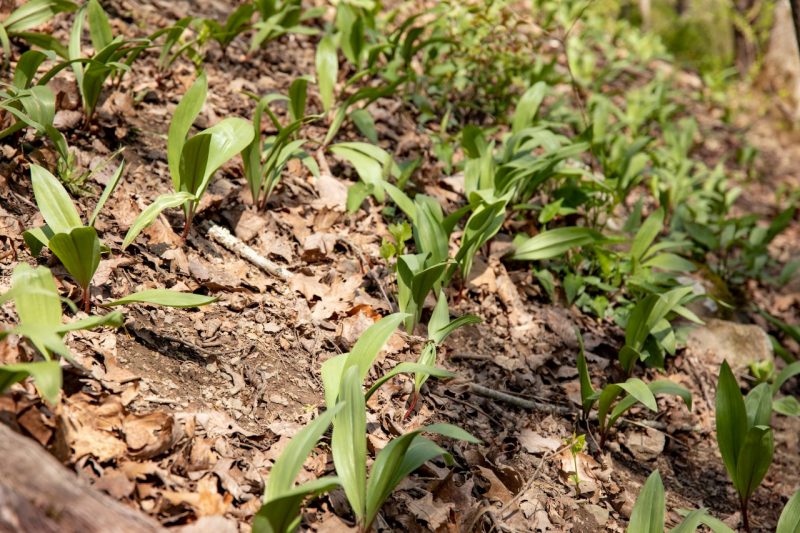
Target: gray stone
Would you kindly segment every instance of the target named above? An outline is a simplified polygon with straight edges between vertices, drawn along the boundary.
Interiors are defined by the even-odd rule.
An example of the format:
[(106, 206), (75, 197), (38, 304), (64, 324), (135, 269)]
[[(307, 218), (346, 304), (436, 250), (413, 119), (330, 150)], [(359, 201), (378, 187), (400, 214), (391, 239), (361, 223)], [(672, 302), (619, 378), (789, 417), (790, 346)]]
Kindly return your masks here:
[(709, 319), (706, 324), (691, 331), (687, 338), (687, 348), (700, 357), (709, 358), (709, 362), (718, 364), (725, 360), (734, 368), (742, 368), (755, 361), (773, 360), (774, 356), (772, 346), (766, 332), (757, 325), (743, 324), (717, 319)]

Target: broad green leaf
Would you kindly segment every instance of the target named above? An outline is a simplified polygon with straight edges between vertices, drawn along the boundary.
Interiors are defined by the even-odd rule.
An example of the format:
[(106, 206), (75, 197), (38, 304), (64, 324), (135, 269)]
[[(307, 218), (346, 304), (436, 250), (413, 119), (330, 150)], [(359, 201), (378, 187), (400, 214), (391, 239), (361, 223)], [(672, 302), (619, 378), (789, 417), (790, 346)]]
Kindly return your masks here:
[(49, 171), (35, 164), (31, 164), (31, 179), (35, 200), (44, 219), (53, 233), (68, 233), (73, 229), (83, 226), (79, 215), (67, 191), (61, 184)]
[(548, 87), (545, 82), (539, 81), (524, 92), (518, 103), (512, 119), (512, 133), (518, 133), (523, 129), (529, 126), (536, 115), (545, 96)]
[(663, 533), (665, 524), (665, 495), (663, 483), (661, 479), (659, 471), (655, 470), (650, 475), (643, 486), (638, 496), (632, 511), (630, 521), (627, 530), (630, 533)]
[(745, 406), (747, 414), (748, 427), (759, 426), (770, 426), (772, 410), (772, 391), (770, 386), (765, 383), (761, 383), (752, 389), (745, 398)]
[(32, 378), (37, 389), (43, 398), (53, 405), (57, 403), (60, 390), (62, 386), (62, 374), (60, 364), (56, 361), (42, 361), (38, 362), (13, 364), (0, 365), (0, 393), (4, 392), (13, 384), (21, 381), (30, 376)]
[(787, 396), (775, 399), (772, 403), (773, 410), (778, 413), (787, 416), (800, 417), (800, 402), (793, 396)]
[(184, 95), (175, 109), (168, 133), (167, 155), (169, 168), (174, 190), (178, 192), (181, 188), (180, 169), (181, 165), (183, 148), (188, 134), (193, 124), (200, 112), (206, 99), (207, 89), (207, 78), (203, 71)]
[(665, 213), (662, 207), (650, 215), (641, 226), (635, 236), (629, 252), (633, 261), (638, 262), (642, 260), (653, 242), (663, 227)]
[(180, 190), (189, 192), (199, 199), (205, 191), (214, 173), (224, 164), (247, 147), (252, 142), (254, 135), (252, 124), (245, 120), (233, 117), (225, 119), (188, 140), (184, 145), (181, 153), (180, 166)]
[(160, 213), (166, 209), (180, 206), (191, 200), (195, 200), (195, 196), (190, 193), (182, 191), (164, 194), (156, 198), (156, 200), (141, 212), (129, 229), (122, 244), (122, 250), (126, 249), (144, 229), (152, 223)]
[(57, 330), (49, 325), (34, 323), (23, 323), (8, 331), (27, 338), (45, 359), (50, 359), (53, 353), (60, 355), (68, 360), (73, 361), (72, 356), (68, 348), (64, 343), (61, 337), (56, 331)]
[(78, 227), (67, 233), (57, 233), (49, 240), (48, 247), (59, 259), (66, 269), (79, 285), (84, 289), (88, 289), (92, 278), (99, 265), (100, 259), (100, 242), (95, 229), (91, 227)]
[(790, 499), (785, 506), (780, 516), (775, 533), (800, 533), (800, 491), (797, 491)]
[(333, 458), (336, 471), (349, 502), (358, 520), (363, 521), (366, 515), (366, 459), (367, 455), (366, 444), (366, 407), (357, 365), (344, 369), (338, 399), (346, 406), (334, 416), (331, 444)]
[(304, 500), (329, 491), (341, 485), (338, 477), (328, 476), (307, 482), (290, 490), (279, 497), (266, 501), (254, 517), (252, 529), (252, 533), (292, 533), (297, 530), (301, 519), (300, 508)]
[(353, 111), (350, 113), (350, 117), (354, 124), (361, 133), (363, 135), (372, 143), (377, 144), (378, 142), (378, 134), (373, 117), (367, 109), (362, 108)]
[(707, 511), (704, 507), (699, 509), (695, 509), (688, 513), (678, 526), (669, 530), (669, 533), (694, 533), (702, 523), (703, 516), (707, 515)]
[(48, 21), (55, 15), (62, 12), (71, 12), (78, 8), (73, 2), (65, 0), (29, 0), (13, 12), (3, 21), (2, 25), (8, 33), (18, 33), (38, 26)]
[(744, 400), (738, 384), (728, 364), (725, 360), (720, 368), (716, 396), (716, 425), (717, 441), (723, 461), (730, 477), (736, 486), (737, 466), (747, 430), (747, 414)]
[(71, 331), (84, 330), (92, 329), (103, 326), (115, 327), (120, 327), (124, 322), (124, 318), (121, 312), (115, 311), (101, 316), (93, 315), (86, 318), (67, 323), (59, 326), (56, 331), (61, 334)]
[(550, 259), (561, 255), (573, 248), (580, 247), (600, 242), (604, 239), (599, 232), (590, 228), (578, 227), (566, 227), (545, 231), (533, 237), (526, 239), (516, 247), (511, 256), (512, 259), (527, 261)]
[(745, 500), (749, 499), (764, 478), (772, 462), (774, 444), (772, 430), (765, 426), (756, 426), (749, 429), (743, 441), (736, 465), (736, 475), (734, 479), (734, 484), (741, 498)]
[(318, 442), (320, 438), (327, 430), (336, 414), (341, 411), (344, 404), (340, 403), (320, 415), (295, 435), (275, 462), (271, 470), (266, 483), (264, 498), (266, 502), (284, 495), (293, 488), (294, 482), (308, 455)]
[(209, 296), (197, 294), (175, 291), (167, 289), (150, 289), (130, 294), (124, 297), (103, 305), (112, 306), (123, 305), (133, 303), (142, 303), (159, 305), (177, 308), (187, 308), (204, 306), (215, 302), (217, 298)]
[(289, 107), (290, 117), (293, 122), (304, 119), (306, 103), (308, 79), (305, 77), (301, 77), (294, 80), (290, 86), (288, 91), (289, 101)]
[(100, 4), (98, 0), (89, 0), (88, 4), (87, 13), (90, 29), (90, 35), (93, 47), (95, 51), (99, 51), (107, 46), (113, 39), (112, 30), (107, 16)]
[(800, 361), (796, 361), (790, 364), (789, 364), (782, 369), (776, 377), (772, 387), (773, 395), (778, 393), (785, 382), (797, 375), (800, 374)]
[(39, 324), (43, 326), (54, 328), (61, 325), (62, 315), (62, 310), (59, 296), (54, 279), (50, 270), (42, 266), (33, 268), (26, 264), (22, 263), (14, 268), (11, 281), (14, 292), (13, 296), (16, 310), (20, 324)]
[(93, 226), (100, 211), (115, 189), (118, 184), (124, 169), (125, 161), (123, 160), (114, 172), (106, 185), (100, 198), (97, 203), (88, 223), (89, 226)]
[[(432, 433), (476, 444), (480, 441), (467, 432), (455, 426), (448, 424), (434, 424), (403, 435), (393, 440), (379, 452), (371, 469), (369, 481), (367, 487), (367, 525), (371, 524), (386, 499), (400, 482), (408, 475), (429, 460), (441, 455), (447, 455), (449, 459), (449, 454), (427, 439), (420, 436), (421, 432)], [(429, 443), (413, 447), (418, 440)]]
[(367, 400), (386, 382), (397, 375), (404, 373), (419, 373), (441, 378), (453, 378), (456, 374), (445, 369), (428, 364), (424, 364), (408, 362), (404, 362), (397, 365), (378, 379), (370, 388), (364, 396)]
[(626, 392), (649, 409), (653, 411), (657, 411), (657, 404), (653, 394), (644, 382), (637, 378), (628, 378), (627, 382), (607, 385), (600, 394), (598, 401), (598, 418), (601, 428), (608, 430), (615, 419), (612, 412), (612, 419), (607, 423), (606, 418), (611, 406), (623, 391)]
[[(682, 516), (688, 517), (690, 515), (698, 516), (694, 511), (703, 511), (699, 514), (700, 522), (701, 524), (706, 526), (714, 533), (735, 533), (733, 530), (720, 520), (707, 513), (706, 509), (702, 508), (691, 512), (684, 509), (678, 509), (677, 512)], [(685, 533), (682, 529), (680, 533)], [(674, 533), (675, 529), (670, 532)]]
[[(683, 400), (689, 410), (691, 410), (692, 402), (692, 397), (690, 392), (685, 388), (670, 380), (659, 380), (646, 385), (654, 395), (667, 394), (678, 396)], [(617, 418), (633, 406), (639, 400), (633, 396), (629, 395), (619, 401), (612, 411), (608, 424), (609, 426), (613, 425)]]

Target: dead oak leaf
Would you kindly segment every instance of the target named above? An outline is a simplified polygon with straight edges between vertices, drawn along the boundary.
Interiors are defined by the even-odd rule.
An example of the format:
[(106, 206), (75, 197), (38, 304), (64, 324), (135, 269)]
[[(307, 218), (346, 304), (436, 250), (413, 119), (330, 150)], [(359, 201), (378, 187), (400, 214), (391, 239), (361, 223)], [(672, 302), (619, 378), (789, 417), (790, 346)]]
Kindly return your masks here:
[(154, 412), (143, 415), (130, 414), (124, 419), (122, 428), (126, 443), (131, 452), (131, 456), (138, 458), (149, 458), (154, 457), (170, 449), (177, 439), (178, 435), (175, 427), (174, 418), (169, 414), (162, 412)]
[(427, 491), (421, 499), (414, 499), (407, 495), (403, 498), (406, 502), (406, 506), (409, 512), (416, 518), (428, 524), (430, 530), (435, 531), (449, 521), (451, 512), (456, 506), (452, 503), (447, 503), (439, 501), (434, 502), (433, 495)]
[(232, 498), (230, 494), (221, 495), (218, 491), (216, 478), (211, 474), (200, 479), (197, 484), (197, 488), (196, 492), (181, 491), (166, 491), (162, 493), (163, 497), (174, 504), (184, 504), (188, 505), (194, 509), (198, 517), (208, 516), (223, 515), (227, 512), (231, 505)]

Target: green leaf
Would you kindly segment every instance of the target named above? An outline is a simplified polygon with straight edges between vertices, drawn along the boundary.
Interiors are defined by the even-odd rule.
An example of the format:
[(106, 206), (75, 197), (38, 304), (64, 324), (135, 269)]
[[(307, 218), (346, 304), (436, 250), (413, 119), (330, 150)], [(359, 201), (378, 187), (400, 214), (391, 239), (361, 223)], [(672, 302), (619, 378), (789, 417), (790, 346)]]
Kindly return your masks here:
[(88, 226), (93, 226), (100, 211), (117, 186), (124, 170), (125, 161), (123, 160), (114, 172), (105, 187), (101, 195), (89, 220)]
[(107, 46), (113, 39), (112, 30), (107, 15), (97, 0), (89, 0), (87, 11), (87, 15), (89, 22), (92, 45), (95, 51), (99, 51)]
[(204, 306), (215, 302), (218, 298), (202, 295), (182, 292), (165, 289), (150, 289), (130, 294), (124, 297), (103, 305), (112, 306), (123, 305), (133, 303), (145, 303), (177, 308), (187, 308)]
[(21, 32), (38, 26), (46, 22), (58, 13), (75, 11), (77, 7), (74, 3), (66, 0), (29, 0), (13, 12), (3, 21), (2, 25), (9, 34)]
[(413, 373), (424, 374), (440, 378), (453, 378), (456, 374), (447, 370), (428, 364), (424, 364), (408, 362), (399, 363), (399, 364), (379, 378), (370, 388), (364, 396), (367, 400), (386, 382), (397, 375), (405, 373), (409, 374)]
[(357, 365), (351, 366), (344, 371), (339, 392), (339, 400), (346, 406), (334, 416), (331, 446), (335, 468), (349, 502), (359, 522), (363, 522), (366, 515), (366, 459), (367, 455), (366, 444), (366, 407)]
[(523, 94), (518, 103), (512, 119), (512, 133), (516, 134), (530, 125), (537, 113), (546, 93), (548, 87), (545, 82), (539, 81), (531, 87)]
[(20, 324), (37, 324), (49, 328), (55, 328), (61, 325), (62, 315), (62, 310), (59, 296), (54, 279), (50, 270), (42, 266), (33, 268), (26, 264), (22, 263), (15, 267), (11, 278), (13, 295), (16, 310)]
[(665, 525), (665, 493), (663, 483), (661, 479), (659, 471), (655, 470), (650, 475), (643, 486), (638, 496), (632, 512), (627, 532), (631, 533), (663, 533)]
[(330, 359), (323, 364), (322, 373), (326, 405), (331, 406), (335, 404), (342, 377), (346, 369), (352, 366), (356, 366), (358, 370), (358, 375), (361, 381), (365, 378), (378, 354), (390, 337), (407, 315), (400, 313), (395, 313), (382, 318), (363, 332), (347, 356), (340, 356)]
[(780, 516), (775, 533), (800, 533), (800, 491), (796, 491), (785, 506)]
[(566, 227), (545, 231), (533, 237), (526, 239), (516, 247), (510, 259), (528, 261), (550, 259), (561, 255), (573, 248), (597, 243), (603, 240), (602, 234), (590, 228), (578, 227)]
[(305, 77), (301, 77), (294, 80), (290, 86), (288, 91), (289, 101), (289, 107), (290, 117), (293, 122), (304, 119), (307, 95), (307, 89), (308, 79)]
[(629, 378), (627, 382), (607, 385), (600, 394), (598, 401), (598, 420), (603, 431), (607, 431), (616, 419), (622, 413), (615, 410), (612, 414), (608, 422), (606, 422), (606, 417), (611, 406), (616, 399), (623, 391), (626, 392), (649, 409), (653, 411), (657, 411), (657, 404), (653, 394), (644, 382), (637, 378)]
[(797, 375), (800, 374), (800, 361), (796, 361), (790, 364), (789, 364), (782, 369), (776, 377), (772, 387), (773, 395), (778, 393), (785, 382)]
[(735, 478), (731, 476), (741, 499), (746, 500), (753, 494), (765, 476), (772, 462), (774, 444), (772, 430), (765, 426), (756, 426), (749, 429), (743, 441), (737, 461)]
[(265, 502), (254, 517), (252, 529), (252, 533), (292, 533), (298, 529), (301, 519), (300, 508), (304, 500), (332, 490), (341, 484), (338, 477), (327, 476), (303, 484), (298, 486), (279, 497)]
[[(692, 402), (692, 397), (690, 391), (674, 382), (669, 380), (659, 380), (649, 383), (647, 386), (654, 395), (667, 394), (678, 396), (683, 400), (689, 410), (691, 410)], [(617, 418), (634, 405), (638, 400), (634, 397), (629, 395), (622, 399), (614, 408), (609, 418), (608, 426), (613, 425)]]
[(207, 78), (203, 71), (184, 95), (175, 109), (168, 133), (167, 155), (169, 168), (174, 190), (179, 191), (181, 187), (180, 169), (183, 149), (188, 134), (193, 124), (200, 112), (206, 99), (207, 91)]
[(350, 113), (350, 117), (357, 128), (371, 143), (378, 144), (378, 135), (374, 120), (368, 110), (361, 108), (363, 109), (357, 109)]
[(322, 102), (322, 107), (326, 113), (333, 107), (334, 97), (334, 91), (336, 87), (336, 80), (339, 75), (339, 59), (336, 52), (336, 43), (332, 35), (326, 34), (322, 38), (317, 46), (317, 55), (316, 59), (317, 71), (317, 79), (319, 82), (319, 95)]
[(252, 142), (254, 135), (252, 124), (245, 120), (233, 117), (225, 119), (188, 140), (182, 148), (180, 163), (180, 190), (192, 193), (198, 201), (205, 191), (214, 173), (224, 164), (247, 147)]
[(77, 283), (85, 290), (89, 287), (92, 278), (99, 265), (100, 259), (100, 242), (95, 229), (91, 227), (78, 227), (67, 233), (57, 233), (49, 240), (48, 247), (58, 258)]
[(56, 330), (57, 333), (62, 334), (71, 331), (84, 330), (88, 330), (103, 326), (120, 327), (124, 322), (124, 318), (121, 312), (116, 311), (103, 315), (93, 315), (86, 318), (67, 323), (59, 326)]
[(336, 414), (340, 411), (345, 404), (341, 403), (321, 414), (293, 437), (274, 464), (267, 479), (264, 497), (266, 503), (284, 495), (292, 489), (295, 481), (308, 455), (318, 442), (320, 438), (327, 430)]
[(724, 464), (735, 486), (737, 483), (737, 466), (747, 430), (747, 414), (744, 400), (738, 384), (728, 364), (725, 360), (720, 369), (716, 397), (716, 425), (717, 441)]
[[(703, 522), (704, 518), (709, 517), (706, 507), (693, 510), (687, 514), (682, 522), (676, 527), (669, 530), (669, 533), (694, 533)], [(728, 530), (732, 533), (732, 530)]]
[(577, 366), (579, 377), (583, 414), (584, 418), (588, 417), (589, 412), (595, 401), (595, 391), (592, 384), (585, 355), (584, 342), (581, 333), (576, 327), (575, 330), (579, 345), (579, 350), (577, 356)]
[(633, 240), (629, 253), (633, 261), (638, 262), (642, 260), (653, 242), (660, 232), (663, 227), (665, 213), (662, 207), (650, 215), (640, 227)]
[(772, 410), (772, 391), (770, 386), (765, 383), (761, 383), (751, 390), (745, 398), (745, 406), (747, 414), (748, 427), (759, 426), (770, 426)]
[(32, 377), (37, 389), (42, 397), (54, 406), (57, 402), (62, 385), (62, 376), (60, 364), (56, 361), (41, 361), (39, 362), (12, 364), (0, 365), (0, 393), (4, 392), (13, 384), (21, 381), (28, 377)]
[[(455, 426), (448, 424), (434, 424), (405, 434), (393, 440), (379, 452), (371, 469), (369, 481), (367, 487), (367, 514), (366, 525), (371, 524), (386, 499), (400, 482), (409, 474), (429, 460), (441, 455), (450, 455), (436, 445), (419, 435), (423, 432), (436, 434), (476, 444), (480, 441), (465, 431)], [(412, 448), (418, 439), (430, 443)]]
[(160, 213), (166, 209), (180, 206), (187, 202), (195, 199), (194, 195), (190, 193), (181, 191), (161, 195), (151, 204), (140, 213), (129, 229), (122, 243), (122, 250), (125, 250), (135, 239), (139, 234), (157, 218)]
[(787, 416), (800, 417), (800, 402), (793, 396), (786, 396), (777, 399), (772, 402), (772, 406), (774, 411), (780, 414)]
[(44, 219), (53, 233), (68, 233), (73, 229), (83, 226), (79, 215), (67, 191), (61, 184), (49, 171), (35, 164), (31, 164), (31, 179), (35, 200)]

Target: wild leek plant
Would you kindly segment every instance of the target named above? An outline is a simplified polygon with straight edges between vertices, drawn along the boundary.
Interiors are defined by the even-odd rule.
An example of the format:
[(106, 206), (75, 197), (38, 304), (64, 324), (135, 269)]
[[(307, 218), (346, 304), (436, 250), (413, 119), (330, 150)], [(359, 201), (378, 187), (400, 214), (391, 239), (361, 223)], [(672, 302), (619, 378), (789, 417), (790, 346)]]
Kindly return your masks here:
[(117, 168), (98, 201), (87, 225), (84, 225), (79, 214), (68, 193), (55, 177), (47, 170), (35, 164), (31, 164), (31, 179), (36, 203), (46, 224), (42, 227), (27, 230), (23, 236), (33, 255), (38, 255), (43, 247), (47, 247), (61, 262), (67, 271), (82, 289), (82, 299), (84, 311), (88, 313), (90, 304), (90, 287), (92, 278), (100, 263), (101, 253), (109, 250), (101, 244), (94, 226), (97, 216), (120, 180), (124, 167), (124, 161)]
[[(288, 97), (273, 93), (259, 99), (254, 95), (249, 95), (257, 100), (253, 123), (253, 140), (242, 152), (245, 177), (249, 186), (254, 205), (263, 209), (279, 181), (283, 170), (290, 160), (296, 159), (302, 162), (313, 175), (319, 175), (317, 163), (301, 148), (308, 141), (296, 138), (300, 128), (319, 117), (305, 115), (308, 79), (303, 77), (294, 80), (289, 89)], [(284, 127), (270, 108), (270, 104), (277, 101), (288, 101), (289, 121)], [(276, 131), (275, 135), (263, 139), (261, 133), (262, 121), (266, 113)]]
[(103, 316), (92, 316), (65, 324), (62, 321), (61, 299), (59, 295), (51, 272), (45, 267), (33, 268), (23, 263), (15, 267), (11, 279), (11, 289), (0, 296), (0, 304), (10, 300), (14, 301), (18, 322), (15, 327), (0, 331), (0, 341), (10, 334), (18, 335), (26, 339), (37, 351), (44, 361), (0, 365), (0, 392), (4, 391), (11, 385), (31, 376), (41, 396), (53, 404), (57, 401), (62, 380), (60, 363), (52, 358), (55, 353), (69, 360), (73, 359), (62, 338), (66, 332), (105, 326), (119, 327), (123, 321), (122, 313), (116, 311)]
[[(647, 479), (640, 491), (632, 511), (627, 531), (629, 533), (662, 533), (667, 530), (665, 521), (666, 507), (665, 489), (659, 471), (655, 469)], [(726, 524), (709, 514), (706, 507), (689, 511), (678, 510), (685, 517), (676, 528), (670, 529), (670, 533), (693, 533), (701, 526), (705, 526), (715, 533), (735, 533)]]
[(785, 506), (779, 518), (776, 530), (776, 533), (797, 533), (800, 529), (800, 491), (796, 491)]
[(167, 158), (174, 192), (161, 195), (137, 217), (126, 235), (122, 245), (123, 250), (129, 246), (142, 230), (152, 223), (163, 210), (183, 205), (185, 221), (182, 237), (186, 239), (200, 201), (216, 171), (248, 146), (254, 138), (253, 126), (244, 119), (233, 117), (225, 119), (189, 138), (189, 131), (200, 112), (206, 99), (207, 91), (207, 80), (203, 72), (185, 94), (176, 108), (168, 133)]
[(666, 394), (680, 397), (691, 411), (692, 401), (691, 393), (685, 388), (670, 380), (657, 380), (647, 384), (637, 378), (630, 378), (622, 383), (608, 384), (598, 391), (594, 390), (588, 370), (582, 338), (578, 333), (579, 347), (577, 362), (584, 419), (588, 418), (591, 409), (597, 404), (598, 423), (601, 437), (599, 446), (603, 447), (611, 429), (616, 421), (627, 411), (638, 403), (643, 405), (654, 412), (658, 411), (655, 395)]
[(21, 130), (26, 126), (34, 128), (39, 135), (43, 135), (50, 139), (62, 160), (67, 161), (70, 156), (65, 138), (53, 125), (53, 121), (55, 114), (55, 96), (52, 90), (47, 86), (34, 83), (37, 70), (47, 57), (44, 53), (33, 50), (29, 50), (21, 55), (16, 65), (12, 82), (5, 90), (0, 90), (0, 109), (12, 114), (16, 121), (8, 127), (0, 132), (0, 140)]
[[(147, 39), (124, 40), (121, 36), (114, 37), (107, 15), (98, 0), (90, 0), (77, 12), (72, 28), (68, 50), (68, 58), (74, 72), (81, 97), (87, 124), (92, 120), (105, 82), (110, 76), (118, 75), (120, 80), (125, 72), (130, 70), (130, 65), (151, 42)], [(84, 25), (88, 18), (90, 34), (94, 55), (89, 59), (84, 57), (81, 43)]]
[(28, 32), (32, 29), (47, 22), (58, 13), (76, 11), (77, 5), (69, 0), (30, 0), (19, 7), (0, 23), (0, 42), (4, 55), (3, 62), (7, 64), (11, 56), (10, 37), (19, 37), (33, 41), (38, 41), (37, 37), (44, 35)]
[(324, 7), (310, 9), (303, 12), (302, 0), (254, 0), (254, 2), (259, 19), (253, 26), (255, 33), (252, 38), (250, 50), (254, 51), (269, 42), (283, 35), (291, 33), (310, 35), (318, 33), (316, 28), (301, 23), (318, 17), (324, 13)]
[[(81, 286), (83, 308), (88, 314), (90, 307), (91, 281), (99, 265), (102, 253), (109, 253), (110, 249), (101, 243), (94, 226), (97, 217), (119, 182), (124, 168), (124, 162), (119, 165), (106, 186), (89, 219), (88, 225), (84, 226), (79, 213), (65, 189), (51, 173), (37, 165), (31, 165), (31, 176), (35, 200), (46, 223), (43, 227), (27, 230), (23, 236), (33, 255), (39, 255), (44, 247), (48, 248), (60, 261), (70, 275)], [(212, 303), (216, 299), (207, 296), (160, 289), (152, 289), (134, 293), (104, 305), (113, 306), (137, 302), (176, 307), (194, 307)]]
[[(800, 403), (795, 396), (782, 396), (774, 399), (772, 403), (772, 407), (775, 412), (788, 416), (800, 417)], [(800, 374), (800, 361), (796, 361), (782, 368), (771, 385), (773, 398), (779, 393), (782, 386), (791, 378)]]
[(767, 473), (771, 464), (774, 446), (773, 433), (770, 424), (772, 409), (772, 390), (766, 382), (756, 386), (744, 397), (729, 364), (725, 360), (720, 369), (716, 398), (716, 425), (717, 441), (724, 464), (738, 494), (744, 529), (749, 532), (750, 528), (748, 511), (750, 499)]

